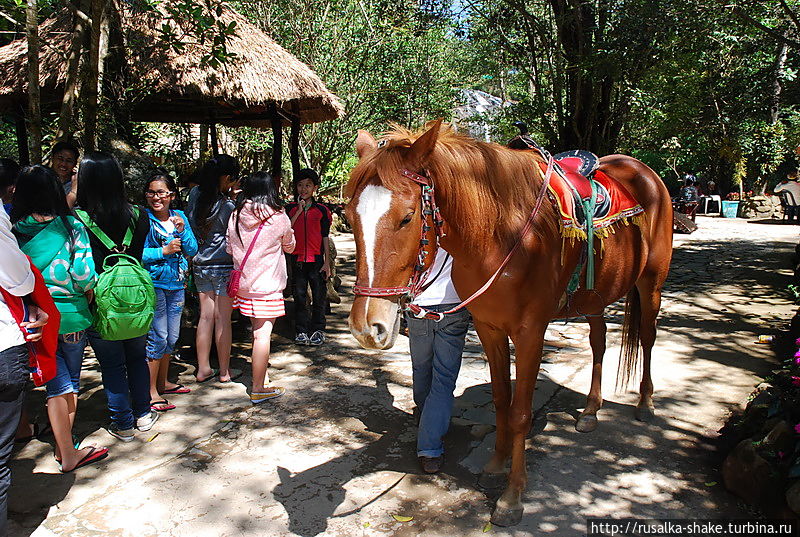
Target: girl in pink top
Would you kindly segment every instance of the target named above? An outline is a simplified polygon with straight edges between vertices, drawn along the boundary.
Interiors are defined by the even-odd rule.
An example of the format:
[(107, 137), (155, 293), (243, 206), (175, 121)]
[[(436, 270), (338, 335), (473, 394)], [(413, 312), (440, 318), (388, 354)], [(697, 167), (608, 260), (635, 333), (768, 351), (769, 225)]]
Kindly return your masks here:
[[(283, 291), (287, 283), (287, 273), (284, 253), (291, 253), (295, 247), (295, 240), (290, 221), (281, 206), (272, 176), (265, 172), (257, 172), (243, 179), (241, 193), (237, 201), (236, 208), (228, 223), (227, 236), (227, 250), (232, 256), (235, 269), (241, 271), (239, 287), (232, 306), (239, 309), (242, 314), (251, 318), (253, 332), (251, 401), (254, 405), (284, 394), (285, 388), (270, 386), (267, 374), (271, 334), (276, 318), (284, 315)], [(241, 264), (252, 243), (252, 250), (244, 265)]]

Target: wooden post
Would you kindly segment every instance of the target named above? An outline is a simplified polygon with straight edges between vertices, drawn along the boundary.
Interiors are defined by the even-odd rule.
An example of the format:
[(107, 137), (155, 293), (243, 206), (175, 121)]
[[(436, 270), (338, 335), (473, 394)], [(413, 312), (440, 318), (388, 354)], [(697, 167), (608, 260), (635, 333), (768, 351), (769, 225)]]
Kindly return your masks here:
[(24, 115), (18, 115), (15, 119), (16, 134), (19, 157), (19, 165), (30, 165), (30, 156), (27, 135), (27, 127)]
[(281, 166), (282, 160), (282, 121), (277, 112), (277, 106), (273, 103), (272, 108), (273, 113), (272, 118), (273, 146), (272, 157), (272, 176), (279, 193), (281, 192), (282, 174)]
[(299, 105), (297, 101), (292, 103), (292, 116), (290, 136), (290, 157), (292, 168), (292, 178), (295, 179), (298, 173), (301, 168), (299, 151), (301, 124), (299, 110)]
[(208, 151), (209, 139), (209, 125), (204, 123), (200, 125), (200, 137), (199, 144), (200, 158), (203, 159)]
[(212, 153), (212, 157), (218, 155), (219, 152), (216, 123), (212, 123), (209, 127), (210, 133)]

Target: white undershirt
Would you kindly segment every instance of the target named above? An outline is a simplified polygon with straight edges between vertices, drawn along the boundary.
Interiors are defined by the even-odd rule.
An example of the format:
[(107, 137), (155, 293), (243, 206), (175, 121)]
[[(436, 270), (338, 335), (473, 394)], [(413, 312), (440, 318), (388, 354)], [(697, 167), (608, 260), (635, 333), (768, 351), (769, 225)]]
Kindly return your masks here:
[(174, 222), (170, 219), (163, 221), (159, 219), (159, 222), (164, 229), (155, 228), (163, 235), (168, 236), (172, 235), (175, 230), (175, 226)]
[(434, 263), (427, 280), (423, 284), (432, 281), (431, 285), (412, 302), (421, 306), (431, 306), (445, 304), (455, 304), (461, 302), (451, 280), (452, 258), (443, 248), (439, 247), (437, 253)]

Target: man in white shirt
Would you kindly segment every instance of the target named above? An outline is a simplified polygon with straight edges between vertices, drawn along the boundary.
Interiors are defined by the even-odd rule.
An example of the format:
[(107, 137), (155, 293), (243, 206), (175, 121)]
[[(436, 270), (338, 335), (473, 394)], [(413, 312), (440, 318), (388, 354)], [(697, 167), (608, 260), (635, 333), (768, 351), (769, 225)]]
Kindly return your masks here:
[(800, 209), (797, 208), (800, 206), (800, 183), (797, 182), (797, 173), (793, 173), (788, 175), (786, 180), (783, 181), (774, 188), (774, 193), (786, 192), (789, 193), (787, 206), (785, 208), (788, 213), (788, 220), (790, 221), (800, 219)]
[[(29, 357), (26, 342), (41, 339), (41, 327), (46, 323), (47, 315), (31, 306), (32, 314), (36, 319), (23, 323), (23, 327), (33, 332), (26, 337), (15, 320), (3, 296), (0, 293), (0, 537), (7, 536), (7, 492), (11, 482), (11, 476), (8, 463), (13, 446), (14, 436), (19, 422), (24, 396), (24, 389), (29, 377), (28, 365)], [(11, 232), (11, 225), (5, 210), (0, 213), (0, 287), (14, 297), (22, 297), (34, 291), (35, 278), (27, 258), (21, 251), (15, 238)]]
[[(470, 313), (464, 308), (446, 316), (440, 321), (417, 318), (407, 312), (406, 319), (408, 326), (413, 375), (413, 390), (416, 407), (415, 412), (420, 417), (417, 442), (417, 455), (423, 471), (427, 473), (436, 473), (442, 468), (444, 447), (443, 438), (449, 427), (452, 411), (456, 381), (460, 368), (465, 339), (470, 320)], [(431, 284), (412, 302), (430, 311), (443, 312), (457, 306), (461, 301), (453, 286), (451, 278), (452, 257), (440, 247), (429, 276)]]

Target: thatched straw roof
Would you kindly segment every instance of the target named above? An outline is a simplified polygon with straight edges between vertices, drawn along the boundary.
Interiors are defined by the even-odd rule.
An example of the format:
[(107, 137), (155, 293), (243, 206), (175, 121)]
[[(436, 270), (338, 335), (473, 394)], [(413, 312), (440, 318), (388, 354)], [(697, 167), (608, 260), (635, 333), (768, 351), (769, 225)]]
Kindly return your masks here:
[[(188, 44), (181, 53), (154, 46), (158, 41), (156, 28), (164, 22), (148, 15), (127, 10), (120, 14), (127, 46), (126, 86), (135, 88), (131, 93), (132, 119), (136, 121), (179, 122), (199, 123), (213, 121), (222, 124), (268, 126), (273, 105), (285, 119), (298, 112), (302, 123), (319, 122), (338, 118), (345, 112), (340, 102), (309, 67), (277, 44), (274, 40), (233, 10), (226, 9), (221, 18), (226, 24), (236, 20), (236, 35), (228, 38), (227, 49), (237, 57), (216, 68), (201, 65), (200, 59), (207, 49), (197, 44)], [(66, 73), (66, 57), (71, 36), (71, 14), (63, 13), (55, 19), (49, 19), (41, 25), (40, 79), (43, 106), (54, 106), (61, 101)], [(22, 109), (27, 98), (27, 44), (23, 38), (0, 48), (0, 111), (11, 112)]]

